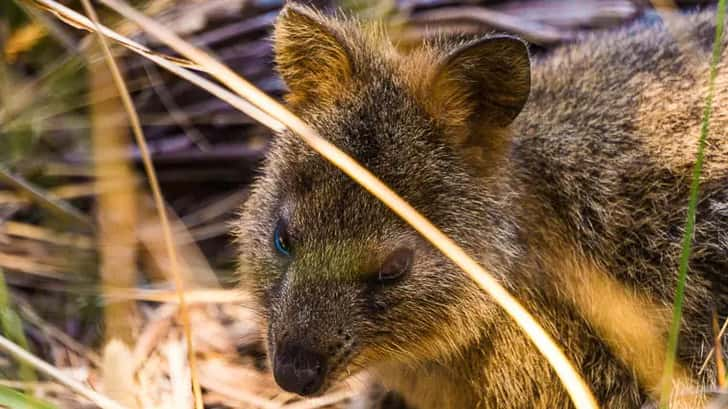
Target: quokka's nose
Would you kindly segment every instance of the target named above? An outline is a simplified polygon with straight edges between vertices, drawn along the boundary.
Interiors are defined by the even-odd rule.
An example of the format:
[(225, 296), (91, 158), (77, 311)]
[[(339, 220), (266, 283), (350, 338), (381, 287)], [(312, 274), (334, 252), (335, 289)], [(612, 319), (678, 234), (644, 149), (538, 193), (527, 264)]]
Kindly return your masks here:
[(326, 374), (327, 367), (325, 357), (320, 354), (305, 348), (297, 344), (291, 344), (289, 345), (281, 345), (275, 352), (273, 367), (274, 378), (279, 386), (284, 390), (301, 395), (310, 395), (319, 391), (323, 384)]

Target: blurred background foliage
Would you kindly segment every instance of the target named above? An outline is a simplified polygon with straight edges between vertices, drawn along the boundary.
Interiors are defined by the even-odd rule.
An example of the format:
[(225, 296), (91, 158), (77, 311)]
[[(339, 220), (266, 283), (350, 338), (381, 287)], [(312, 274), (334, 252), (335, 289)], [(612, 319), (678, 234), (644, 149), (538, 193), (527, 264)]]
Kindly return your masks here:
[[(0, 271), (5, 275), (0, 290), (0, 317), (3, 333), (55, 366), (123, 401), (134, 395), (130, 405), (140, 407), (190, 407), (189, 397), (173, 386), (185, 378), (174, 371), (183, 348), (171, 298), (172, 282), (138, 149), (132, 141), (126, 117), (93, 36), (69, 26), (27, 1), (0, 0)], [(141, 119), (173, 223), (189, 289), (201, 291), (192, 313), (196, 349), (201, 358), (201, 377), (208, 407), (265, 407), (295, 400), (272, 385), (257, 337), (254, 315), (245, 307), (244, 295), (223, 291), (234, 286), (235, 251), (228, 235), (230, 221), (247, 195), (247, 188), (272, 136), (269, 131), (220, 100), (158, 68), (152, 62), (114, 47)], [(640, 19), (660, 19), (655, 7), (691, 9), (716, 3), (712, 1), (584, 0), (358, 0), (320, 1), (308, 2), (324, 10), (342, 8), (364, 19), (383, 20), (396, 30), (401, 46), (413, 45), (437, 31), (470, 35), (494, 31), (512, 32), (532, 42), (534, 53), (546, 53), (557, 45), (574, 41), (588, 32), (612, 29)], [(270, 37), (271, 26), (283, 2), (279, 0), (147, 0), (132, 3), (195, 44), (212, 51), (236, 71), (272, 96), (281, 97), (286, 88), (273, 70)], [(9, 360), (0, 355), (0, 405), (9, 406), (17, 391), (31, 392), (59, 407), (80, 408), (90, 403)], [(173, 53), (140, 34), (135, 26), (99, 6), (101, 22), (162, 53)], [(108, 386), (126, 372), (138, 382), (125, 391), (123, 380), (115, 383), (120, 392)], [(110, 353), (103, 347), (109, 339), (122, 339), (127, 346)], [(26, 407), (47, 407), (47, 403), (28, 399)], [(125, 368), (123, 359), (134, 356), (135, 368)], [(82, 11), (78, 1), (61, 2)], [(220, 297), (232, 294), (230, 303)]]

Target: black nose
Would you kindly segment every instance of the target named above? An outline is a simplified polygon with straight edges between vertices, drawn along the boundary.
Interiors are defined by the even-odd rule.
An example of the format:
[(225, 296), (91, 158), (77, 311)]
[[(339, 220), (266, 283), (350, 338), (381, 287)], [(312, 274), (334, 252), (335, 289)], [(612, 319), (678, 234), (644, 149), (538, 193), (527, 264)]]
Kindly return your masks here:
[(301, 395), (310, 395), (318, 392), (324, 382), (326, 374), (326, 363), (325, 359), (322, 355), (296, 344), (283, 344), (275, 352), (273, 367), (274, 377), (278, 385), (285, 390), (291, 392)]

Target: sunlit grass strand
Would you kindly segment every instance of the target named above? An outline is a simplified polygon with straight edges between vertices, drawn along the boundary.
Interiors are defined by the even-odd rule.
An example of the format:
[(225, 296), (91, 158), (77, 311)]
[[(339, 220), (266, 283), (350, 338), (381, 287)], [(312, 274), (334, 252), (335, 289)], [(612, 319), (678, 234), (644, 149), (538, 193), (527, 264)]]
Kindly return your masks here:
[(715, 85), (721, 53), (726, 7), (726, 0), (720, 0), (717, 11), (715, 37), (713, 46), (708, 87), (703, 114), (700, 137), (697, 149), (695, 163), (693, 168), (685, 226), (679, 263), (678, 278), (673, 309), (673, 316), (668, 339), (667, 350), (660, 397), (660, 408), (668, 409), (672, 389), (673, 375), (677, 352), (687, 277), (695, 229), (697, 206), (699, 197), (700, 183), (704, 160), (704, 154), (710, 125)]
[(0, 407), (6, 407), (10, 409), (58, 409), (57, 406), (50, 404), (49, 402), (43, 401), (28, 394), (20, 392), (6, 386), (0, 385)]

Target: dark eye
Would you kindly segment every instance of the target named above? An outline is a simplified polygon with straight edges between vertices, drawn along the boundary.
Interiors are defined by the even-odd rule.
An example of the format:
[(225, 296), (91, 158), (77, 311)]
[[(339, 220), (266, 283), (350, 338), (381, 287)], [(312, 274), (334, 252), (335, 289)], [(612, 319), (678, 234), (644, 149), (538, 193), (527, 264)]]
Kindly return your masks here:
[(273, 240), (276, 251), (282, 255), (287, 256), (291, 256), (291, 247), (290, 238), (288, 233), (286, 224), (283, 222), (279, 222), (276, 227), (274, 231), (274, 235)]
[(411, 269), (414, 253), (414, 251), (408, 248), (401, 247), (395, 250), (391, 253), (389, 255), (381, 265), (378, 275), (378, 279), (383, 282), (392, 281), (396, 280), (404, 276)]

